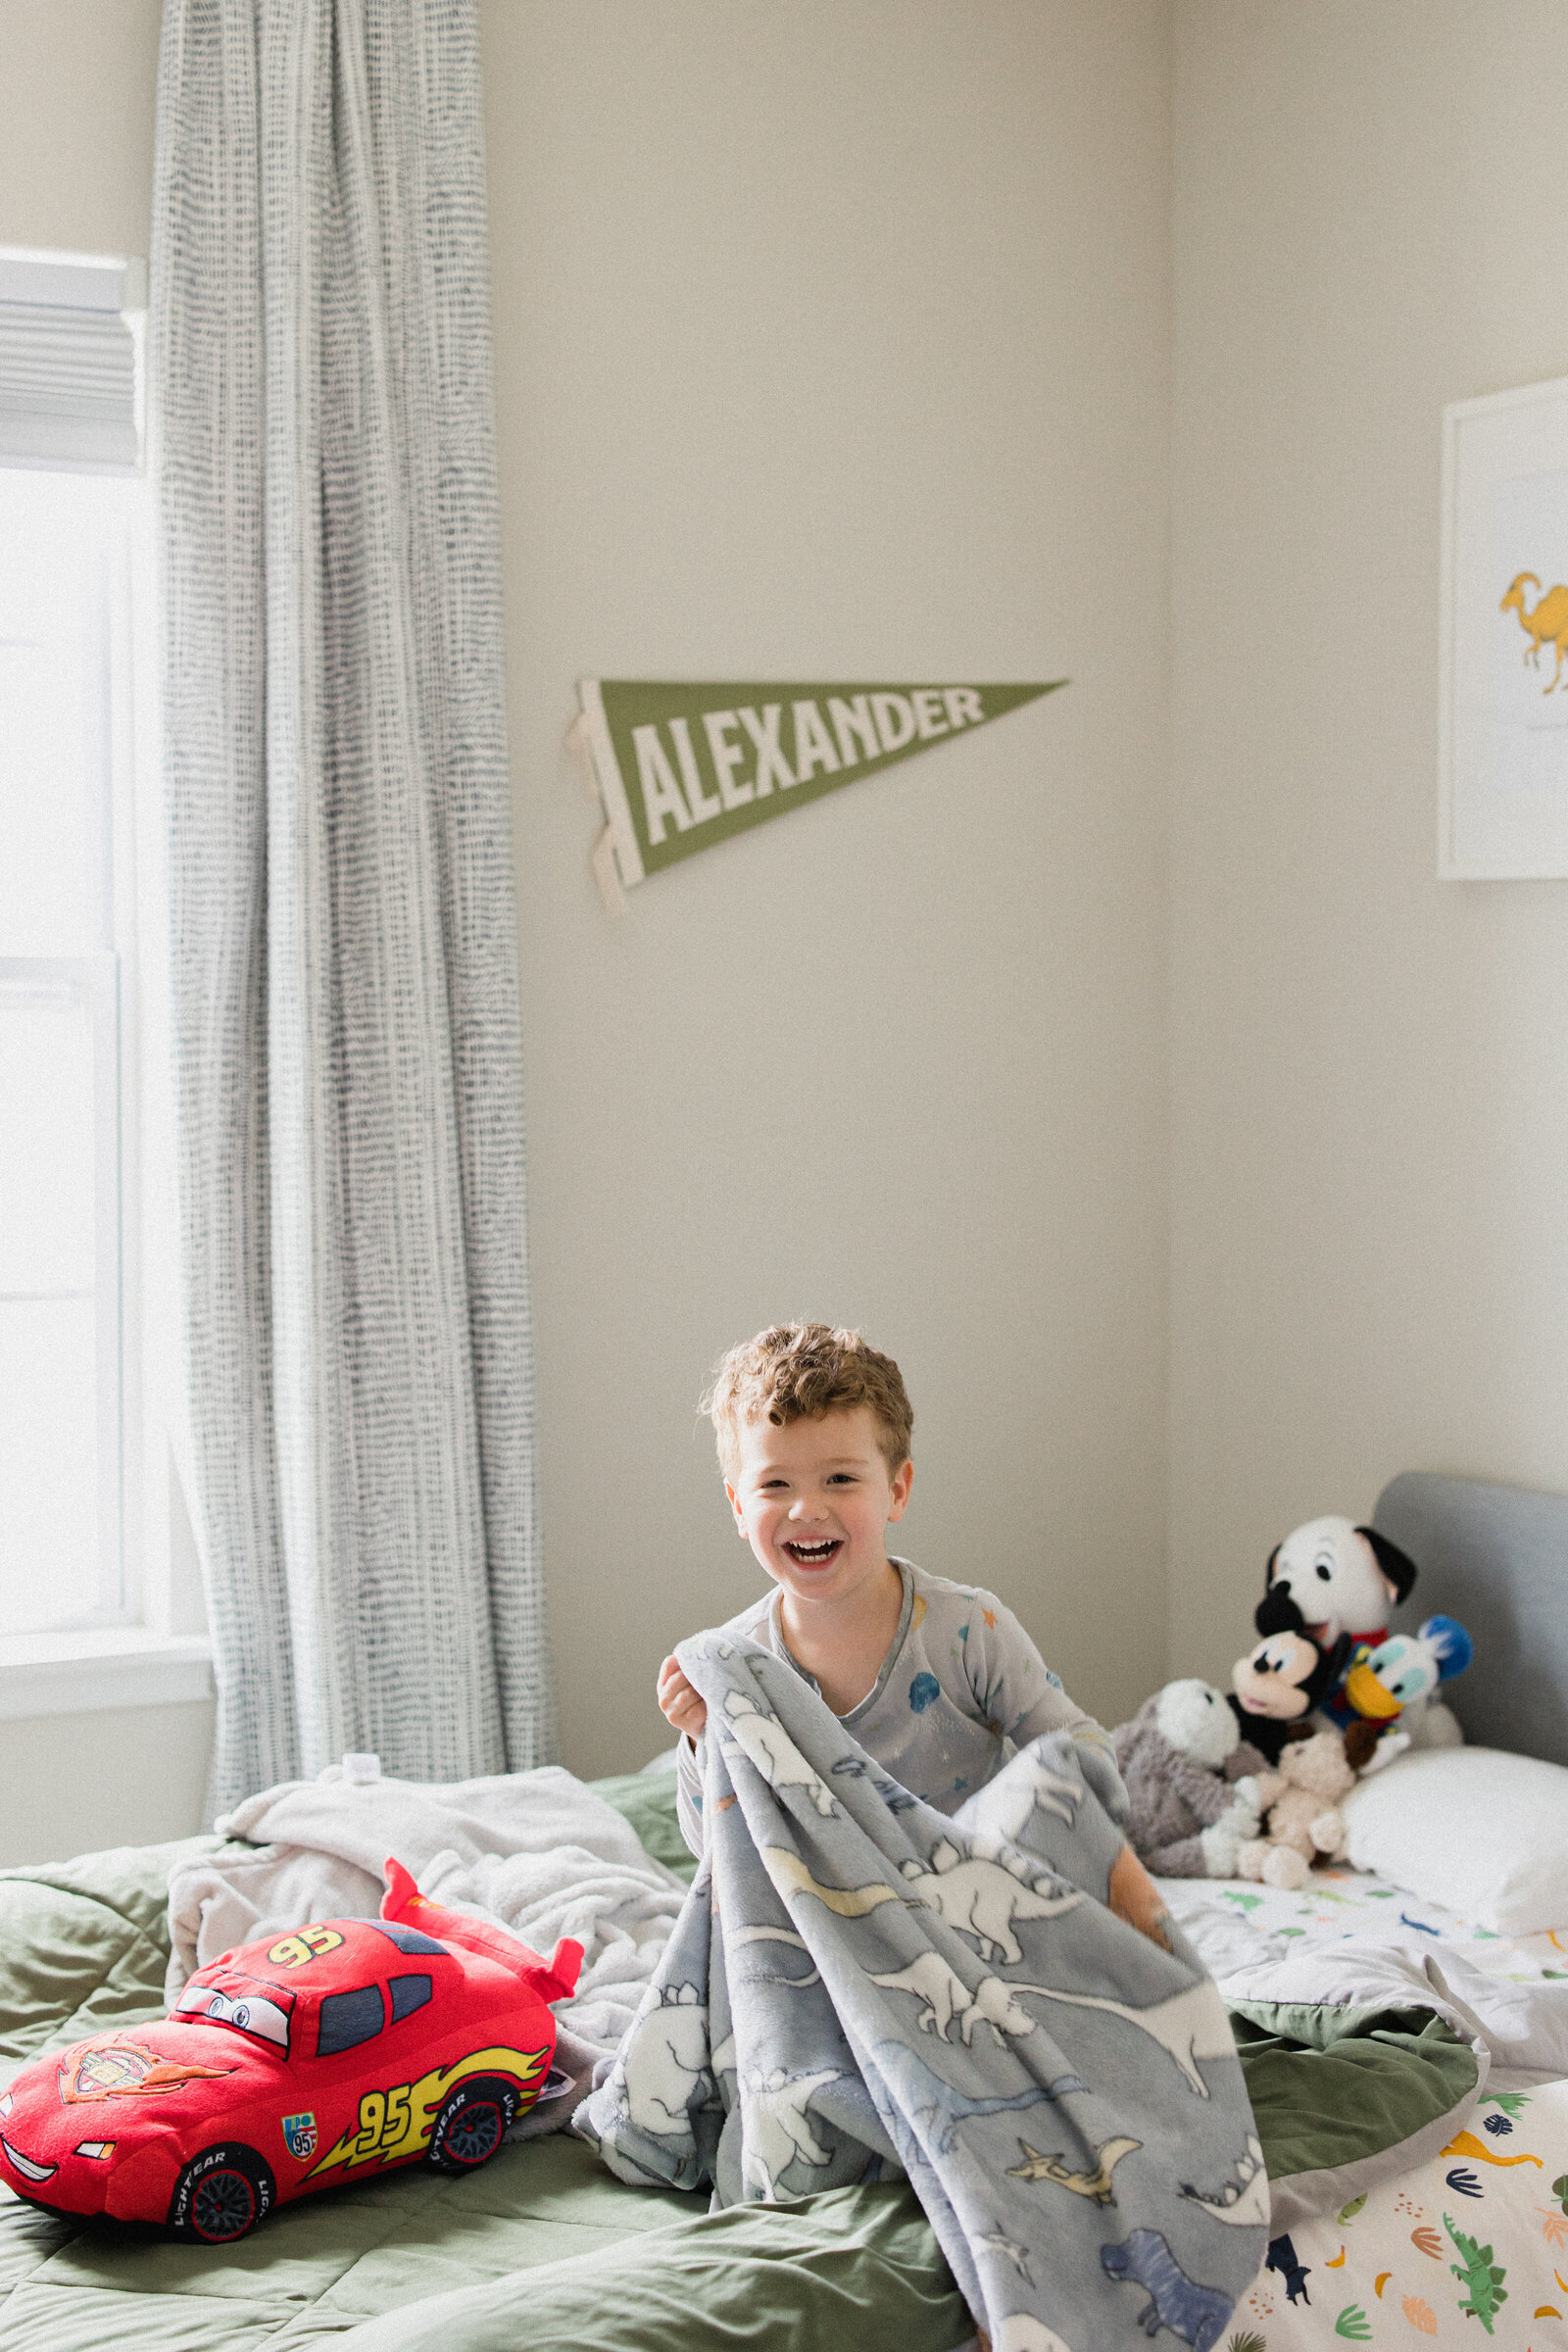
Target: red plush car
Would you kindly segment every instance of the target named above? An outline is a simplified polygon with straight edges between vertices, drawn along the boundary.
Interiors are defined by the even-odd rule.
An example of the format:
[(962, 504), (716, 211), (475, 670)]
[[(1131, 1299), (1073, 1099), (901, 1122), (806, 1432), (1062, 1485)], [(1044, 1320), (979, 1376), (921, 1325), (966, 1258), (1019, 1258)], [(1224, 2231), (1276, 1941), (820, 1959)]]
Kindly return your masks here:
[(512, 2121), (546, 2092), (557, 2034), (550, 2004), (574, 1990), (583, 1949), (564, 1939), (548, 1963), (499, 1928), (425, 1900), (403, 1866), (390, 1860), (380, 1921), (318, 1921), (281, 1937), (230, 1951), (195, 1973), (165, 2021), (93, 2036), (22, 2071), (0, 2101), (0, 2177), (21, 2195), (59, 2213), (154, 2221), (196, 2242), (231, 2242), (279, 2203), (319, 2187), (419, 2160), (449, 2174), (472, 2171), (497, 2151)]

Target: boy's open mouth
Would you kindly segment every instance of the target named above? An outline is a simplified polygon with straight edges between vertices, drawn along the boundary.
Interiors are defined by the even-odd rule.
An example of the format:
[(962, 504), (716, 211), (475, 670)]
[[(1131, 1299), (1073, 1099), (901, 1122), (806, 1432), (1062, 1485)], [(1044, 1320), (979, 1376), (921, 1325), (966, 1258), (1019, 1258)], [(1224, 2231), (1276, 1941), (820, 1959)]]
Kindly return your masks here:
[(819, 1568), (828, 1565), (843, 1547), (843, 1539), (826, 1539), (812, 1544), (787, 1540), (783, 1547), (796, 1564), (810, 1568)]

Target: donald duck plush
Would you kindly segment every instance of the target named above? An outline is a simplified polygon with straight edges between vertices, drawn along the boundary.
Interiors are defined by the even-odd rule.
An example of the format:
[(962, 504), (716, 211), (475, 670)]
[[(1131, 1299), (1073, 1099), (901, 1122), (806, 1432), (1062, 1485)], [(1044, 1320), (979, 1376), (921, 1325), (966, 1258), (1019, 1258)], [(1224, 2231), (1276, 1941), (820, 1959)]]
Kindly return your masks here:
[(1436, 1615), (1423, 1622), (1414, 1635), (1394, 1635), (1373, 1647), (1357, 1646), (1341, 1688), (1323, 1710), (1344, 1729), (1362, 1724), (1380, 1736), (1362, 1770), (1379, 1769), (1409, 1745), (1449, 1745), (1463, 1739), (1456, 1721), (1446, 1707), (1430, 1705), (1439, 1685), (1462, 1673), (1473, 1657), (1473, 1642), (1465, 1628), (1449, 1616)]

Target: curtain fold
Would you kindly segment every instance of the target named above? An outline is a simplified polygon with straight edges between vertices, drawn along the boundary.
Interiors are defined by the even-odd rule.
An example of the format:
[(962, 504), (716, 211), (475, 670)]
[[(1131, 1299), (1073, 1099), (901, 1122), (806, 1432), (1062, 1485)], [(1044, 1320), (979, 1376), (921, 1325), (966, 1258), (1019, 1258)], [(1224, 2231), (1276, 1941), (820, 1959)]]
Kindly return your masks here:
[(152, 289), (154, 451), (161, 486), (173, 1020), (192, 1442), (220, 1703), (210, 1810), (365, 1748), (401, 1776), (436, 1781), (536, 1765), (554, 1752), (536, 1502), (515, 937), (507, 753), (475, 0), (167, 0), (161, 57)]

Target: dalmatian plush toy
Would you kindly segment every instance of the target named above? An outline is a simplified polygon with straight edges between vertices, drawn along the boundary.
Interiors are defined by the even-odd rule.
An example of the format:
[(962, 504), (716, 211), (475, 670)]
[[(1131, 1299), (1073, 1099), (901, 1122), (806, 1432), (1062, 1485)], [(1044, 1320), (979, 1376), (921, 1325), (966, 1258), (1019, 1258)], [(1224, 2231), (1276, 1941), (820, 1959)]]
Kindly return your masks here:
[[(1450, 1745), (1462, 1741), (1462, 1732), (1451, 1711), (1434, 1693), (1438, 1679), (1451, 1679), (1470, 1658), (1469, 1639), (1457, 1625), (1433, 1646), (1427, 1638), (1454, 1621), (1432, 1619), (1413, 1637), (1388, 1635), (1390, 1609), (1409, 1596), (1419, 1574), (1414, 1560), (1376, 1530), (1331, 1514), (1298, 1526), (1271, 1554), (1265, 1570), (1265, 1592), (1254, 1613), (1255, 1628), (1264, 1637), (1304, 1636), (1321, 1653), (1341, 1660), (1332, 1689), (1313, 1688), (1312, 1703), (1355, 1733), (1357, 1717), (1384, 1734), (1373, 1742), (1377, 1763), (1387, 1763), (1405, 1746)], [(1371, 1690), (1373, 1659), (1389, 1669), (1387, 1699)], [(1349, 1694), (1346, 1677), (1358, 1669), (1362, 1702)], [(1391, 1738), (1388, 1717), (1401, 1715), (1397, 1735)], [(1373, 1758), (1360, 1752), (1353, 1759), (1364, 1770)]]
[(1375, 1647), (1387, 1639), (1390, 1608), (1407, 1598), (1419, 1573), (1414, 1562), (1397, 1546), (1370, 1527), (1353, 1525), (1348, 1518), (1332, 1515), (1306, 1522), (1291, 1533), (1269, 1557), (1265, 1573), (1265, 1592), (1253, 1615), (1258, 1634), (1304, 1633), (1324, 1651), (1346, 1635), (1352, 1643)]

